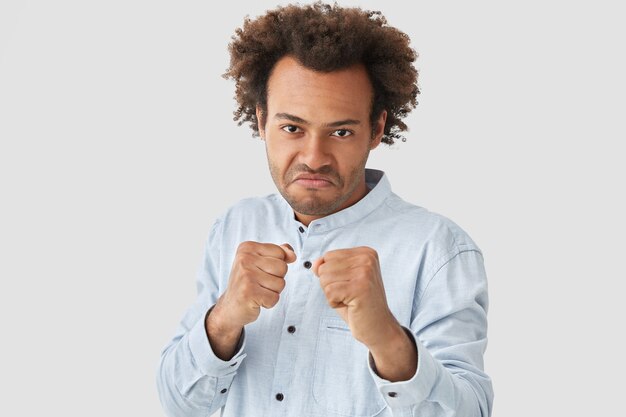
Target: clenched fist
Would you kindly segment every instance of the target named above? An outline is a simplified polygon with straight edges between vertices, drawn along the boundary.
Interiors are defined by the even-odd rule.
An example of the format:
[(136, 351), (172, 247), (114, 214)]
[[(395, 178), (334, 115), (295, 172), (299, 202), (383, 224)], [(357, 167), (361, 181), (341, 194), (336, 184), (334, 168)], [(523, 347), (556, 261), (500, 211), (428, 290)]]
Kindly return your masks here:
[(374, 347), (378, 344), (384, 343), (386, 338), (392, 330), (397, 330), (398, 324), (388, 307), (377, 253), (374, 249), (367, 247), (358, 247), (329, 251), (313, 263), (312, 270), (319, 278), (320, 284), (331, 307), (335, 309), (348, 325), (354, 337), (368, 347)]
[(227, 357), (231, 355), (243, 327), (247, 324), (256, 320), (259, 316), (261, 307), (270, 308), (276, 305), (279, 300), (279, 296), (286, 284), (284, 278), (288, 270), (288, 264), (296, 261), (296, 256), (291, 246), (287, 244), (280, 245), (247, 241), (239, 244), (233, 263), (227, 288), (218, 300), (215, 306), (207, 318), (206, 328), (209, 340), (216, 354), (220, 357)]
[(404, 331), (389, 309), (386, 298), (377, 252), (369, 247), (353, 248), (329, 251), (313, 263), (312, 270), (319, 278), (320, 284), (330, 306), (335, 309), (348, 325), (354, 338), (367, 346), (374, 360), (377, 374), (388, 381), (404, 381), (410, 379), (416, 372), (418, 359), (416, 344)]

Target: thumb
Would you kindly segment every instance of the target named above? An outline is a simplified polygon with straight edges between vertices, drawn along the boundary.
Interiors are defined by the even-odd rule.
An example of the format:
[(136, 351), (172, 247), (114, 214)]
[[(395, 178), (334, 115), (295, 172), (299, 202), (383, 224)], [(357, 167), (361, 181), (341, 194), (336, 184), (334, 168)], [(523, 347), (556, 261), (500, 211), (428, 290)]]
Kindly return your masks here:
[(313, 262), (311, 269), (314, 274), (315, 275), (319, 277), (318, 268), (325, 262), (323, 257), (320, 257)]
[(283, 249), (283, 250), (285, 254), (285, 262), (289, 264), (290, 263), (294, 263), (297, 258), (297, 257), (293, 249), (290, 244), (286, 243), (283, 244), (279, 246)]

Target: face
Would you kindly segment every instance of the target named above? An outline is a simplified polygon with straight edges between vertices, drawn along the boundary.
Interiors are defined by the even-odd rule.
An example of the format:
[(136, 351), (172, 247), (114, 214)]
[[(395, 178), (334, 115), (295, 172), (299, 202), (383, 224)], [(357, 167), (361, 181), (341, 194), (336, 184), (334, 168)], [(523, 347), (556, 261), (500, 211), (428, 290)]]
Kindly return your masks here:
[(365, 165), (370, 151), (380, 144), (383, 133), (387, 112), (382, 112), (373, 130), (370, 121), (370, 114), (373, 90), (364, 66), (359, 65), (327, 73), (317, 72), (302, 66), (293, 57), (285, 56), (277, 62), (268, 81), (267, 110), (266, 116), (257, 108), (260, 135), (265, 141), (269, 166), (272, 177), (280, 193), (290, 204), (299, 220), (305, 224), (348, 207), (360, 200), (367, 192), (365, 181)]

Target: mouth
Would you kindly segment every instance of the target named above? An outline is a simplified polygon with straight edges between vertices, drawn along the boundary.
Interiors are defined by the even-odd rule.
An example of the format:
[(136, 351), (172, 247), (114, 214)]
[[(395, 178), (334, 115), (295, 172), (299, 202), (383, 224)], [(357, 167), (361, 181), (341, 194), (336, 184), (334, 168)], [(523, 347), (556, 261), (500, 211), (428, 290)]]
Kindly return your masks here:
[(307, 174), (304, 174), (297, 177), (293, 182), (294, 183), (302, 186), (308, 188), (325, 188), (333, 186), (334, 184), (332, 180), (324, 176)]

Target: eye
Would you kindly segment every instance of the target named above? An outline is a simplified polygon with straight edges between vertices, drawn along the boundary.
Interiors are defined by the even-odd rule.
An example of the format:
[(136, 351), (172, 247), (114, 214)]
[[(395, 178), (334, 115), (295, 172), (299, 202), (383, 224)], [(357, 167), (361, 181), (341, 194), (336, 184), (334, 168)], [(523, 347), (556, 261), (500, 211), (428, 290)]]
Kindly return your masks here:
[(289, 133), (296, 133), (299, 129), (297, 126), (293, 125), (286, 125), (282, 127), (281, 128), (281, 129)]
[(345, 129), (339, 129), (333, 132), (336, 136), (341, 137), (347, 137), (353, 134), (353, 132), (349, 130)]

